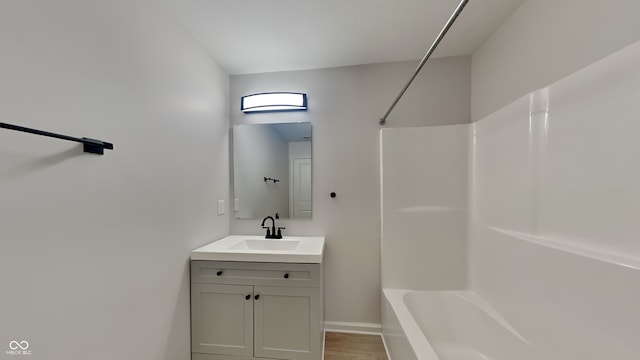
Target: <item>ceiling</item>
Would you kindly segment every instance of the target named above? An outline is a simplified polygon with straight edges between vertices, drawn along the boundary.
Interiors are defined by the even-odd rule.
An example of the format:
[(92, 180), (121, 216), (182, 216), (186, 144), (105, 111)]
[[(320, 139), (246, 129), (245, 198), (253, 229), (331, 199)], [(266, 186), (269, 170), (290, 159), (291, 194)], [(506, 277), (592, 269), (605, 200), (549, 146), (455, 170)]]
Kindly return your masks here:
[[(458, 4), (460, 0), (166, 0), (186, 27), (228, 74), (241, 74), (321, 68), (420, 59), (424, 54)], [(438, 57), (470, 54), (484, 42), (521, 4), (525, 0), (470, 0), (468, 4), (433, 56)]]
[(281, 123), (279, 124), (268, 124), (276, 131), (288, 142), (298, 142), (311, 141), (311, 123)]

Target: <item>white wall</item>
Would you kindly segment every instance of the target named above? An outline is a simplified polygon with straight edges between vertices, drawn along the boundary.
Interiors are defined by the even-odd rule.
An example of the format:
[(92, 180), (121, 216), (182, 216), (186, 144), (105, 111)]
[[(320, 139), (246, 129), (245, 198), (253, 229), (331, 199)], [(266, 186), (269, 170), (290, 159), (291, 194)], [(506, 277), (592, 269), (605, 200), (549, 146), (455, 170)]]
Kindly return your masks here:
[[(258, 218), (262, 219), (266, 213), (273, 216), (276, 212), (285, 217), (289, 217), (289, 142), (270, 126), (264, 125), (238, 125), (233, 128), (233, 143), (234, 173), (233, 182), (235, 186), (234, 199), (238, 200), (239, 209), (234, 209), (234, 217), (246, 219)], [(271, 181), (264, 182), (265, 177), (280, 180), (276, 183)]]
[(29, 341), (33, 359), (190, 359), (189, 294), (188, 258), (191, 250), (229, 233), (229, 216), (216, 216), (216, 199), (229, 199), (228, 78), (158, 2), (139, 0), (54, 1), (12, 0), (0, 2), (0, 80), (0, 121), (114, 142), (115, 148), (102, 156), (82, 153), (78, 144), (0, 129), (0, 352), (4, 356), (10, 341)]
[[(232, 76), (230, 82), (231, 119), (235, 123), (274, 121), (280, 122), (309, 121), (313, 127), (313, 219), (280, 221), (286, 227), (285, 234), (310, 235), (324, 235), (328, 238), (325, 255), (326, 321), (380, 323), (380, 251), (379, 120), (415, 68), (417, 62), (402, 62), (316, 70)], [(388, 120), (388, 127), (440, 125), (470, 122), (470, 57), (454, 57), (436, 59), (428, 63)], [(309, 111), (301, 113), (242, 114), (239, 110), (239, 102), (242, 95), (267, 91), (298, 91), (308, 93)], [(259, 221), (233, 220), (231, 227), (234, 234), (262, 234)], [(328, 196), (333, 190), (338, 194), (334, 200)]]
[(467, 244), (469, 125), (464, 125), (387, 129), (381, 130), (382, 238), (382, 288), (428, 290), (459, 290), (467, 288)]
[(312, 154), (311, 147), (311, 141), (297, 141), (293, 142), (289, 142), (289, 159), (298, 158), (311, 158)]
[(638, 140), (640, 109), (640, 41), (553, 84), (528, 95), (474, 124), (475, 131), (472, 176), (472, 219), (470, 268), (472, 287), (500, 311), (505, 317), (533, 346), (539, 359), (636, 359), (640, 357), (640, 346), (637, 341), (640, 295), (637, 284), (640, 280), (640, 246), (637, 240), (637, 221), (640, 216), (640, 167), (637, 160), (640, 149)]
[(545, 86), (595, 61), (640, 39), (640, 2), (636, 0), (596, 0), (592, 1), (574, 0), (528, 0), (478, 49), (472, 55), (472, 119), (476, 121), (534, 90)]

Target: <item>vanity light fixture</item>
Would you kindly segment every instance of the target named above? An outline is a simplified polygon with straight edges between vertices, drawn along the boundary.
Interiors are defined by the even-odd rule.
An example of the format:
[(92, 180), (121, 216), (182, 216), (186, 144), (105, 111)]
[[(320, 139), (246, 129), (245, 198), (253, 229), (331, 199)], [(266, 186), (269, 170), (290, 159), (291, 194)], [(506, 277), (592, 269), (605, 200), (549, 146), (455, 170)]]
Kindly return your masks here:
[(307, 111), (307, 95), (304, 93), (282, 92), (271, 92), (269, 93), (261, 93), (243, 96), (241, 99), (241, 111), (245, 113), (256, 112), (283, 111)]

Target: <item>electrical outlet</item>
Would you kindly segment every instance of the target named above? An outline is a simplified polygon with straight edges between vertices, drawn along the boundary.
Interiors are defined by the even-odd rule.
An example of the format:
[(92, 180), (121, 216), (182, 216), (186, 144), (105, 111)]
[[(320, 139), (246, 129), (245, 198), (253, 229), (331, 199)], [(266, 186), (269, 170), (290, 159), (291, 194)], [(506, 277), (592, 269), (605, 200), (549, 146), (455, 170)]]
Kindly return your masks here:
[(218, 200), (217, 203), (217, 214), (220, 215), (224, 215), (225, 211), (224, 206), (224, 200)]

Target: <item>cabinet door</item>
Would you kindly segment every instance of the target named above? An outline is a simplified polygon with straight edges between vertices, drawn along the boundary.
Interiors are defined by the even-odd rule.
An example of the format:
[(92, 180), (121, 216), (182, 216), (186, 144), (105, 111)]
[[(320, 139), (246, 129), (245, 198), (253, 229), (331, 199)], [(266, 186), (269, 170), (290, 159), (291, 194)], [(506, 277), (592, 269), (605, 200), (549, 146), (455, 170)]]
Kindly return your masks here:
[(260, 287), (255, 285), (254, 289), (256, 296), (260, 296), (254, 301), (255, 333), (254, 353), (256, 357), (280, 359), (305, 360), (319, 359), (321, 355), (321, 326), (319, 316), (320, 312), (319, 305), (319, 288)]
[(192, 283), (191, 293), (192, 325), (192, 352), (199, 353), (253, 356), (253, 287), (244, 285), (232, 285), (202, 284)]

